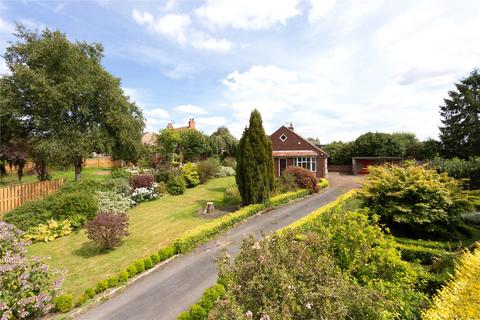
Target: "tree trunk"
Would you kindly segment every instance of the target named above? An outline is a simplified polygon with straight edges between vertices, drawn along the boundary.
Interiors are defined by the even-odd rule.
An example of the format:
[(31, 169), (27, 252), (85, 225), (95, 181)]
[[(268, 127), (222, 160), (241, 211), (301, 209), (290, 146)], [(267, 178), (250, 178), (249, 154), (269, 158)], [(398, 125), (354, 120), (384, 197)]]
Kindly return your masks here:
[(75, 175), (75, 181), (80, 181), (81, 177), (82, 166), (83, 164), (83, 159), (81, 157), (74, 159)]

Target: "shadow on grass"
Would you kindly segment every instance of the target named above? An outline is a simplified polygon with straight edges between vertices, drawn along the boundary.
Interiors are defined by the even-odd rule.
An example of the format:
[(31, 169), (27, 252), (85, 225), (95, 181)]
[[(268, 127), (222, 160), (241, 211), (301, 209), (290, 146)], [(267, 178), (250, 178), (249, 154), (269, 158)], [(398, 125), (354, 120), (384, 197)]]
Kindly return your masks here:
[(82, 245), (82, 247), (74, 251), (73, 250), (73, 254), (84, 258), (89, 258), (100, 255), (106, 254), (110, 251), (100, 247), (94, 243), (90, 241), (85, 241)]

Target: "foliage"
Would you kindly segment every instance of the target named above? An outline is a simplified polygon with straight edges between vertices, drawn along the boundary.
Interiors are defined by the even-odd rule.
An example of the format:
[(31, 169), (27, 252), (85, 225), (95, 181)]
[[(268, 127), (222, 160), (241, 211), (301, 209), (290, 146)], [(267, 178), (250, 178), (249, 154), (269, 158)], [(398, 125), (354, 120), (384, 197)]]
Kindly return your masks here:
[(178, 131), (174, 129), (170, 128), (166, 128), (166, 129), (161, 130), (159, 135), (158, 136), (158, 140), (159, 151), (163, 154), (171, 154), (176, 152), (179, 144), (180, 142), (180, 135)]
[(92, 240), (105, 249), (112, 249), (120, 244), (122, 240), (122, 238), (128, 235), (128, 216), (123, 213), (101, 212), (92, 220), (87, 223), (87, 228), (88, 238)]
[(223, 162), (223, 166), (230, 167), (234, 169), (235, 169), (237, 164), (236, 161), (235, 157), (225, 157), (222, 162)]
[(328, 162), (335, 165), (351, 164), (353, 155), (353, 142), (334, 141), (329, 144), (324, 146), (322, 149), (329, 155)]
[(168, 192), (172, 195), (178, 195), (183, 194), (186, 188), (186, 184), (183, 176), (173, 176), (168, 179), (168, 180), (166, 184), (166, 188)]
[(55, 309), (63, 313), (69, 312), (73, 307), (73, 296), (69, 294), (62, 294), (62, 295), (55, 297), (53, 301), (54, 303)]
[(269, 137), (265, 134), (260, 113), (255, 109), (251, 114), (249, 123), (249, 127), (245, 129), (239, 143), (236, 159), (237, 161), (236, 176), (236, 180), (238, 188), (242, 197), (242, 201), (246, 205), (257, 203), (264, 203), (268, 200), (274, 187), (274, 170), (272, 154), (272, 145)]
[(60, 221), (60, 222), (53, 219), (49, 219), (46, 224), (41, 224), (37, 226), (30, 229), (24, 236), (25, 239), (31, 241), (35, 242), (40, 241), (49, 242), (47, 241), (52, 241), (57, 238), (65, 236), (72, 232), (72, 228), (70, 222), (67, 220)]
[(235, 169), (231, 167), (221, 166), (219, 170), (216, 174), (215, 176), (217, 177), (221, 177), (234, 176), (235, 174)]
[(471, 189), (480, 189), (480, 157), (472, 157), (467, 160), (457, 158), (449, 159), (443, 159), (437, 157), (432, 161), (432, 165), (440, 172), (445, 172), (450, 176), (457, 179), (461, 179), (465, 181), (466, 186)]
[(175, 255), (177, 253), (175, 245), (169, 245), (171, 246), (167, 246), (159, 250), (158, 254), (159, 256), (159, 262), (164, 261)]
[(84, 158), (94, 151), (102, 151), (110, 153), (116, 158), (134, 161), (138, 156), (141, 145), (140, 141), (144, 125), (141, 110), (125, 96), (119, 80), (106, 71), (101, 64), (104, 49), (99, 43), (71, 42), (63, 32), (46, 29), (40, 33), (30, 31), (21, 25), (17, 25), (15, 36), (19, 39), (6, 49), (5, 60), (10, 73), (3, 75), (1, 79), (2, 94), (1, 109), (11, 110), (15, 120), (23, 128), (28, 128), (26, 138), (36, 142), (51, 142), (59, 147), (54, 150), (61, 155), (60, 160), (73, 164), (75, 168), (75, 178), (79, 181)]
[(96, 215), (98, 208), (96, 201), (91, 195), (84, 193), (79, 192), (75, 193), (58, 194), (54, 199), (55, 207), (54, 205), (52, 217), (57, 220), (69, 219), (73, 228), (78, 228), (85, 225), (86, 221), (92, 219)]
[(117, 178), (121, 178), (130, 179), (131, 175), (131, 173), (123, 168), (113, 168), (111, 171), (111, 177), (115, 179)]
[[(224, 301), (232, 310), (239, 306), (243, 310), (248, 310), (254, 319), (262, 318), (278, 319), (373, 319), (386, 318), (385, 297), (371, 289), (354, 283), (336, 266), (329, 249), (329, 239), (313, 233), (307, 234), (300, 239), (293, 232), (288, 232), (282, 236), (274, 234), (257, 242), (253, 236), (248, 237), (242, 244), (240, 252), (232, 264), (228, 256), (221, 257), (217, 263), (220, 282), (225, 284), (227, 291)], [(212, 312), (220, 320), (225, 313), (217, 309)]]
[(275, 183), (274, 187), (273, 194), (279, 194), (292, 191), (293, 191), (299, 188), (296, 182), (296, 177), (292, 174), (283, 172), (280, 176), (275, 179)]
[(142, 188), (150, 188), (153, 184), (155, 181), (154, 177), (152, 175), (144, 174), (137, 174), (132, 177), (130, 181), (131, 186), (133, 189)]
[(98, 207), (98, 212), (126, 213), (130, 207), (130, 198), (121, 194), (112, 191), (108, 191), (104, 192), (100, 191), (96, 193), (95, 197)]
[(140, 188), (134, 189), (130, 196), (130, 202), (133, 206), (134, 205), (144, 202), (157, 199), (161, 196), (157, 191), (158, 184), (154, 183), (151, 187), (147, 188)]
[(282, 174), (291, 175), (295, 176), (295, 181), (298, 187), (304, 189), (309, 189), (313, 193), (319, 192), (318, 180), (314, 174), (309, 170), (301, 167), (293, 166), (288, 166)]
[(143, 272), (145, 270), (145, 266), (144, 261), (143, 259), (138, 259), (134, 261), (134, 265), (137, 271), (137, 273)]
[(39, 258), (28, 258), (26, 255), (26, 245), (28, 244), (21, 239), (22, 232), (13, 226), (4, 222), (0, 221), (0, 317), (3, 319), (18, 319), (29, 318), (43, 314), (47, 309), (52, 298), (59, 289), (63, 281), (61, 278), (56, 279), (55, 273), (49, 272), (48, 267)]
[(95, 295), (95, 290), (92, 288), (88, 288), (86, 289), (84, 294), (89, 298), (93, 298)]
[(211, 310), (215, 302), (225, 294), (225, 288), (222, 284), (218, 283), (213, 286), (205, 290), (200, 300), (199, 305), (207, 311)]
[(432, 307), (422, 313), (422, 319), (427, 320), (454, 319), (465, 320), (478, 318), (480, 302), (480, 249), (477, 247), (473, 253), (465, 252), (462, 257), (460, 263), (456, 268), (454, 276), (447, 285), (443, 287), (436, 297), (434, 297)]
[(457, 157), (467, 159), (470, 157), (480, 157), (480, 70), (475, 69), (465, 78), (455, 85), (456, 90), (452, 90), (448, 92), (449, 98), (444, 99), (444, 105), (440, 106), (440, 111), (443, 126), (440, 127), (440, 137), (443, 148), (443, 155), (448, 158)]
[(104, 185), (106, 189), (119, 194), (126, 195), (130, 194), (131, 189), (130, 186), (129, 181), (125, 178), (112, 178), (104, 181)]
[(427, 265), (431, 265), (435, 261), (441, 258), (446, 255), (454, 256), (452, 254), (448, 253), (444, 250), (435, 248), (431, 248), (423, 246), (412, 244), (407, 244), (397, 243), (395, 246), (400, 252), (403, 260), (412, 262), (416, 261), (422, 264)]
[(402, 156), (402, 151), (401, 144), (389, 134), (377, 132), (373, 133), (369, 132), (359, 136), (354, 142), (354, 151), (355, 156)]
[(158, 163), (156, 167), (155, 176), (155, 180), (158, 182), (167, 182), (169, 178), (175, 175), (179, 174), (178, 168), (174, 167), (171, 161), (169, 160), (167, 161), (164, 159)]
[(224, 157), (234, 157), (238, 146), (238, 141), (230, 132), (227, 127), (220, 127), (210, 136), (210, 140), (213, 150), (213, 152)]
[(204, 158), (210, 156), (212, 152), (208, 136), (197, 130), (184, 129), (180, 131), (180, 153), (182, 154), (185, 161), (196, 161)]
[(149, 258), (151, 257), (147, 257), (143, 259), (145, 269), (147, 270), (153, 267), (153, 263), (151, 259)]
[(97, 283), (95, 289), (95, 293), (98, 294), (102, 292), (103, 292), (108, 289), (108, 280), (102, 280)]
[(238, 189), (236, 185), (235, 185), (227, 188), (224, 193), (223, 203), (231, 205), (240, 205), (241, 203), (241, 196)]
[(201, 183), (205, 183), (206, 182), (212, 178), (219, 172), (220, 168), (220, 162), (215, 158), (212, 157), (205, 160), (201, 161), (197, 164)]
[(359, 197), (364, 204), (372, 213), (380, 216), (381, 222), (394, 229), (405, 232), (410, 232), (420, 237), (429, 235), (444, 235), (449, 234), (461, 223), (461, 215), (468, 207), (468, 203), (458, 181), (445, 174), (439, 174), (434, 170), (416, 164), (409, 161), (404, 167), (394, 166), (370, 167), (370, 173), (359, 192)]
[(199, 184), (200, 183), (200, 179), (198, 166), (194, 163), (187, 163), (181, 167), (181, 173), (186, 183), (186, 186), (189, 188), (193, 187)]

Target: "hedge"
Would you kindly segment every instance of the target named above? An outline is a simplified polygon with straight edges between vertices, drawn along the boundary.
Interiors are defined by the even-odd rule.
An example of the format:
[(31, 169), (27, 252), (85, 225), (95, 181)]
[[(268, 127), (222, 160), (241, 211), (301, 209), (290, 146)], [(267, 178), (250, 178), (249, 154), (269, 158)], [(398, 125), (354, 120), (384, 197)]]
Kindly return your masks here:
[[(162, 248), (158, 252), (143, 258), (137, 259), (130, 265), (116, 276), (98, 282), (95, 289), (88, 289), (84, 294), (77, 298), (81, 305), (88, 299), (94, 297), (95, 293), (101, 293), (109, 288), (125, 284), (127, 278), (131, 278), (147, 269), (152, 267), (158, 263), (162, 262), (179, 253), (185, 253), (191, 250), (197, 245), (207, 240), (213, 236), (230, 227), (236, 223), (249, 217), (267, 208), (281, 205), (289, 202), (289, 201), (303, 197), (311, 193), (305, 189), (301, 189), (296, 191), (282, 194), (272, 197), (267, 204), (257, 204), (246, 206), (235, 212), (233, 212), (204, 225), (190, 231), (176, 240), (170, 245)], [(328, 181), (324, 179), (321, 183), (321, 188), (328, 187)], [(198, 305), (197, 311), (202, 307)]]
[(434, 297), (432, 307), (422, 313), (422, 319), (427, 320), (454, 319), (462, 320), (473, 319), (478, 319), (480, 302), (480, 248), (477, 248), (473, 253), (467, 252), (462, 256), (460, 263), (456, 268), (454, 277), (441, 290), (438, 295)]
[(445, 256), (449, 255), (453, 256), (455, 254), (442, 249), (438, 249), (420, 246), (418, 245), (410, 244), (396, 243), (394, 247), (400, 251), (402, 259), (411, 262), (417, 261), (424, 265), (428, 265), (432, 264), (435, 260)]
[(225, 295), (226, 291), (225, 287), (222, 284), (218, 283), (213, 286), (205, 290), (199, 302), (199, 303), (191, 305), (188, 311), (183, 312), (178, 316), (177, 320), (200, 320), (207, 319), (209, 313), (217, 300)]
[(460, 246), (456, 243), (454, 242), (450, 243), (434, 241), (419, 239), (413, 239), (407, 238), (395, 237), (395, 241), (402, 244), (419, 246), (436, 249), (440, 249), (450, 251), (457, 249), (457, 247), (462, 247), (460, 244)]

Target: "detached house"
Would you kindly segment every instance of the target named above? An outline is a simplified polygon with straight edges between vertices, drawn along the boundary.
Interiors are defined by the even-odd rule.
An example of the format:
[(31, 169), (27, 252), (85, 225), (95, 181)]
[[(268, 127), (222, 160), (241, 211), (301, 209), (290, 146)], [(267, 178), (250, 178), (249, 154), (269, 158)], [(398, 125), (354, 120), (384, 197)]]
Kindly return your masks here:
[(273, 157), (276, 175), (280, 176), (282, 171), (289, 166), (300, 166), (314, 172), (317, 178), (323, 178), (328, 175), (327, 164), (327, 159), (328, 155), (322, 150), (314, 145), (294, 131), (292, 124), (287, 127), (283, 125), (270, 136), (273, 149)]

